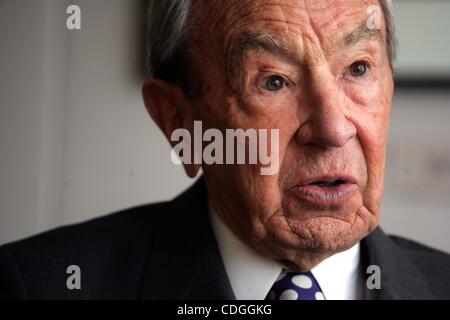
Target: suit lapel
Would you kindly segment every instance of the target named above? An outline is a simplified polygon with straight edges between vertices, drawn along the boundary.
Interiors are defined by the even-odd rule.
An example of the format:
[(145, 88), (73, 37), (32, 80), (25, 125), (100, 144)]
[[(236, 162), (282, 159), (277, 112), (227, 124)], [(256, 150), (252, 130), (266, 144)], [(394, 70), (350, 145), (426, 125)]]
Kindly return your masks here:
[(235, 298), (231, 288), (209, 220), (207, 191), (202, 177), (196, 184), (167, 205), (164, 212), (161, 216), (162, 221), (157, 221), (153, 224), (159, 229), (153, 231), (154, 235), (146, 273), (141, 292), (141, 299), (184, 299), (188, 300), (195, 299), (230, 300)]
[(366, 283), (363, 284), (365, 289), (365, 299), (374, 300), (391, 300), (420, 299), (431, 297), (431, 289), (423, 275), (403, 249), (398, 246), (394, 241), (384, 234), (380, 228), (378, 228), (362, 241), (361, 253), (363, 270), (362, 271), (366, 278), (371, 275), (366, 273), (367, 267), (371, 265), (379, 266), (381, 271), (381, 290), (368, 290)]

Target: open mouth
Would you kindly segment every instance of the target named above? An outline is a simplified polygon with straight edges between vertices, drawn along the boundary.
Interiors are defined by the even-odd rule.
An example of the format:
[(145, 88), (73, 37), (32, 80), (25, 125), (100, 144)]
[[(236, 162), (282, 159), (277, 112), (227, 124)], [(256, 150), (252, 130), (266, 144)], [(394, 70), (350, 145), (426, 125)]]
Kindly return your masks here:
[(319, 178), (303, 181), (296, 186), (293, 191), (296, 197), (306, 203), (313, 205), (337, 205), (346, 203), (357, 189), (357, 185), (355, 181), (350, 178), (338, 177), (321, 177)]
[(348, 182), (342, 179), (335, 179), (337, 180), (328, 181), (320, 180), (309, 183), (306, 185), (314, 185), (322, 187), (333, 187), (348, 183)]

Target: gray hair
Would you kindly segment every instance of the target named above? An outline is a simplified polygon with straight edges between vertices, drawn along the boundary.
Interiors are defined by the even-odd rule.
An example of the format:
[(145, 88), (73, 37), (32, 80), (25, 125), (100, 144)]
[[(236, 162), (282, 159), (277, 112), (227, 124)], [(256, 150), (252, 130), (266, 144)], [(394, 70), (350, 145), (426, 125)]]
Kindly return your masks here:
[(180, 51), (184, 51), (188, 37), (188, 27), (187, 27), (193, 0), (149, 0), (147, 27), (147, 40), (148, 38), (147, 48), (148, 52), (147, 61), (150, 72), (155, 77), (165, 79), (172, 71), (167, 69), (173, 69), (174, 58), (180, 57)]
[(379, 0), (379, 2), (383, 12), (385, 22), (387, 39), (387, 48), (390, 65), (392, 69), (396, 58), (397, 52), (397, 40), (395, 26), (394, 8), (393, 7), (392, 0)]
[[(192, 67), (187, 54), (187, 44), (190, 27), (190, 23), (189, 19), (191, 14), (193, 0), (150, 0), (148, 15), (147, 44), (148, 53), (147, 60), (150, 76), (156, 78), (179, 84), (189, 92), (191, 92), (189, 75), (187, 69)], [(392, 0), (378, 0), (382, 9), (385, 21), (387, 37), (387, 47), (390, 64), (392, 68), (396, 55), (396, 41)]]

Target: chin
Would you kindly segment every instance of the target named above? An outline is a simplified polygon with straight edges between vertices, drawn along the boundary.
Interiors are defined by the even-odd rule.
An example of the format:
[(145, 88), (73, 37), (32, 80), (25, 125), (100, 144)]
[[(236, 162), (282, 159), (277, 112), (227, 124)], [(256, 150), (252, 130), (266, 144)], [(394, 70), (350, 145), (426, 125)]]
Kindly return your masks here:
[(279, 215), (273, 217), (266, 225), (271, 240), (274, 245), (287, 251), (297, 251), (308, 252), (313, 254), (330, 255), (349, 249), (375, 229), (377, 222), (375, 218), (367, 210), (355, 208), (350, 211), (346, 208), (340, 208), (340, 210), (327, 210), (316, 212), (316, 211), (301, 215), (297, 213), (293, 214)]
[(292, 234), (298, 239), (298, 247), (304, 250), (320, 253), (326, 253), (333, 254), (350, 248), (367, 235), (365, 228), (362, 223), (359, 227), (351, 224), (345, 221), (330, 217), (324, 216), (322, 217), (313, 218), (306, 221), (300, 222), (293, 221), (289, 222)]

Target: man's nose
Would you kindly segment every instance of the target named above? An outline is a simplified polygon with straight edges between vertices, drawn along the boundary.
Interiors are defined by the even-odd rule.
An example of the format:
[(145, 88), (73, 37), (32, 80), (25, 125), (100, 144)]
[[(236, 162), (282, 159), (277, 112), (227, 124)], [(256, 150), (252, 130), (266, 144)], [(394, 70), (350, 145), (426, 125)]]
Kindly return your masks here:
[(356, 128), (351, 121), (347, 118), (345, 104), (346, 102), (342, 92), (339, 92), (339, 89), (330, 85), (325, 86), (320, 86), (320, 88), (312, 89), (308, 95), (306, 107), (304, 100), (302, 109), (307, 108), (307, 112), (308, 116), (305, 122), (303, 122), (297, 132), (296, 137), (299, 144), (311, 144), (323, 147), (342, 147), (357, 134)]

